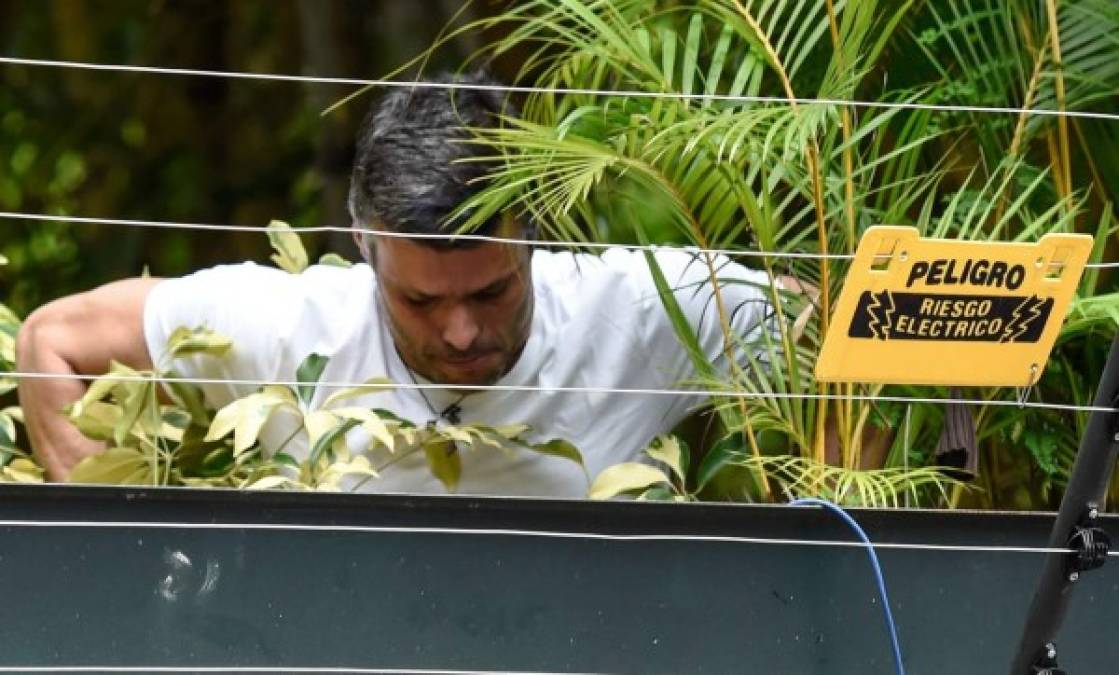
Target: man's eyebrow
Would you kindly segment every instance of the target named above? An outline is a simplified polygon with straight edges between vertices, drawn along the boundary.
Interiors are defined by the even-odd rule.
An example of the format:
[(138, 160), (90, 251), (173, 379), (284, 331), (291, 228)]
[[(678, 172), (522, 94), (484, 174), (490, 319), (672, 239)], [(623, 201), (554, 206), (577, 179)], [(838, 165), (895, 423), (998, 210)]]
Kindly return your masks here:
[(472, 292), (471, 295), (483, 295), (495, 292), (510, 284), (518, 273), (519, 272), (515, 271), (501, 278), (476, 291)]
[(509, 283), (513, 277), (512, 273), (491, 283), (480, 290), (480, 292), (483, 292), (495, 290), (500, 287)]
[[(397, 281), (384, 276), (382, 280), (383, 285), (396, 293), (406, 296), (409, 300), (418, 301), (438, 300), (444, 296), (438, 294), (432, 295), (419, 290), (402, 286)], [(466, 297), (475, 297), (497, 292), (507, 286), (520, 274), (520, 270), (515, 270), (481, 288), (465, 294)]]
[(381, 279), (382, 285), (393, 292), (403, 295), (413, 300), (428, 300), (436, 297), (414, 289), (404, 287), (395, 280), (386, 276)]

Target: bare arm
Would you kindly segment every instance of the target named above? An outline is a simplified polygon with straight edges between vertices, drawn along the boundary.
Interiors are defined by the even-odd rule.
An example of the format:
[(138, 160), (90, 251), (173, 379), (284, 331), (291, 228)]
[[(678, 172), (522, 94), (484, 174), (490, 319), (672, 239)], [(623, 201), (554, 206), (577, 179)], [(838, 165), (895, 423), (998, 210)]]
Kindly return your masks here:
[(143, 335), (143, 307), (149, 292), (160, 280), (152, 278), (137, 278), (109, 284), (91, 291), (59, 299), (34, 311), (24, 323), (17, 337), (17, 368), (22, 372), (37, 372), (57, 374), (58, 378), (23, 380), (17, 389), (34, 455), (45, 468), (48, 480), (63, 481), (80, 460), (103, 449), (104, 444), (85, 438), (67, 420), (61, 409), (83, 396), (89, 382), (65, 377), (69, 375), (101, 375), (107, 371), (112, 359), (138, 369), (149, 369), (153, 366)]

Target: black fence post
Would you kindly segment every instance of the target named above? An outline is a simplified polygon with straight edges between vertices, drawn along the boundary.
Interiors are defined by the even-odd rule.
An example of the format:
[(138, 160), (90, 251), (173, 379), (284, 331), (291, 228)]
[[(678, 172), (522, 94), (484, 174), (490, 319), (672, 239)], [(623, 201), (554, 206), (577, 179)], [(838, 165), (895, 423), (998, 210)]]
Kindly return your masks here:
[(1096, 392), (1094, 407), (1111, 408), (1111, 412), (1095, 411), (1090, 416), (1048, 544), (1051, 548), (1074, 548), (1078, 553), (1051, 553), (1047, 557), (1026, 621), (1020, 644), (1013, 661), (1010, 675), (1058, 674), (1056, 636), (1063, 621), (1073, 588), (1082, 571), (1101, 565), (1106, 558), (1108, 536), (1093, 525), (1098, 507), (1106, 491), (1119, 449), (1119, 414), (1113, 411), (1119, 404), (1119, 334), (1114, 340)]

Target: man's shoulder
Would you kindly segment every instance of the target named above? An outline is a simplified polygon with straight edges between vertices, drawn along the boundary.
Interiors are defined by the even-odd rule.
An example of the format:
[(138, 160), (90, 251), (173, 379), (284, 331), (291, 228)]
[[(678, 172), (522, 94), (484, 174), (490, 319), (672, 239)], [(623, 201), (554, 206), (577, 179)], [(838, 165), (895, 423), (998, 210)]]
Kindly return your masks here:
[(283, 350), (291, 351), (296, 362), (310, 352), (332, 353), (340, 350), (351, 341), (368, 342), (378, 335), (377, 307), (373, 274), (366, 264), (346, 268), (326, 265), (314, 265), (297, 274), (251, 262), (211, 267), (183, 277), (168, 279), (157, 285), (148, 299), (144, 313), (150, 348), (160, 349), (169, 334), (180, 326), (207, 326), (246, 346), (246, 350), (272, 353), (281, 345)]
[(619, 248), (611, 248), (591, 253), (576, 253), (568, 251), (539, 251), (534, 255), (533, 272), (537, 292), (538, 308), (550, 307), (556, 317), (562, 317), (559, 325), (567, 325), (578, 317), (584, 317), (602, 326), (623, 322), (636, 313), (644, 314), (657, 300), (656, 288), (651, 279), (648, 265), (641, 253)]
[(647, 255), (650, 254), (660, 265), (692, 265), (703, 261), (702, 255), (697, 251), (689, 248), (667, 247), (654, 247), (646, 249), (623, 246), (610, 246), (591, 252), (576, 252), (557, 249), (543, 249), (535, 251), (533, 259), (534, 270), (539, 271), (570, 273), (590, 271), (608, 273), (645, 273), (648, 269)]
[(537, 277), (549, 280), (591, 281), (605, 277), (614, 277), (636, 273), (645, 268), (645, 262), (639, 253), (623, 248), (612, 247), (592, 252), (578, 252), (555, 249), (537, 250), (533, 257), (533, 271)]
[(297, 293), (318, 290), (352, 291), (361, 287), (375, 284), (375, 278), (368, 265), (359, 264), (348, 267), (332, 265), (311, 265), (301, 272), (293, 274), (284, 270), (249, 261), (240, 263), (216, 265), (179, 278), (170, 279), (166, 281), (203, 287), (215, 287), (229, 292), (238, 291), (242, 292)]
[(182, 277), (167, 279), (159, 283), (148, 297), (145, 308), (146, 315), (165, 317), (170, 320), (197, 315), (204, 318), (216, 312), (237, 316), (263, 326), (268, 322), (300, 321), (309, 314), (325, 321), (337, 314), (364, 316), (374, 312), (375, 278), (367, 265), (356, 265), (346, 268), (327, 265), (314, 265), (297, 274), (250, 262), (210, 267)]
[(682, 279), (701, 280), (709, 276), (704, 260), (694, 251), (676, 248), (659, 248), (648, 252), (621, 247), (611, 247), (591, 253), (578, 253), (567, 251), (538, 251), (534, 254), (533, 269), (536, 279), (547, 287), (590, 288), (609, 286), (615, 293), (630, 289), (644, 295), (655, 286), (649, 258), (650, 253), (660, 271), (672, 285)]

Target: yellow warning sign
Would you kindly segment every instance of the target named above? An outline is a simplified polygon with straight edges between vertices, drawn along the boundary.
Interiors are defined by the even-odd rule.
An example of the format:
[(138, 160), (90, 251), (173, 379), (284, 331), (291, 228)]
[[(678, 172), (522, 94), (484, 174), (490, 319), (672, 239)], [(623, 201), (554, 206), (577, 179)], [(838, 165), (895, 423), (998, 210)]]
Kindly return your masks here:
[(818, 380), (908, 384), (1028, 386), (1037, 380), (1045, 366), (1093, 245), (1088, 235), (1048, 234), (1037, 243), (979, 242), (920, 238), (916, 228), (878, 225), (869, 229), (863, 236), (841, 292), (815, 371)]

